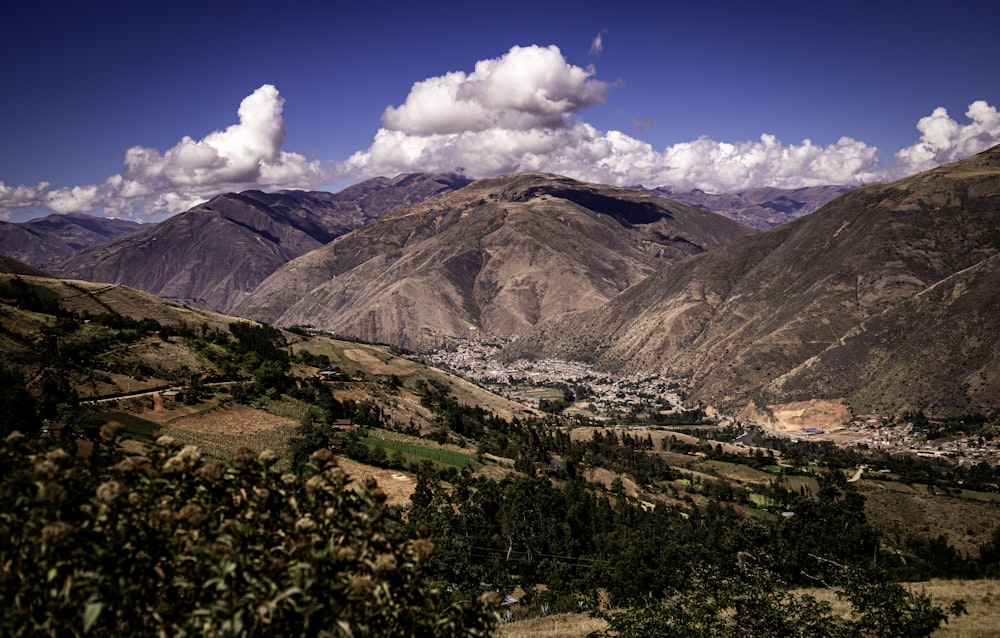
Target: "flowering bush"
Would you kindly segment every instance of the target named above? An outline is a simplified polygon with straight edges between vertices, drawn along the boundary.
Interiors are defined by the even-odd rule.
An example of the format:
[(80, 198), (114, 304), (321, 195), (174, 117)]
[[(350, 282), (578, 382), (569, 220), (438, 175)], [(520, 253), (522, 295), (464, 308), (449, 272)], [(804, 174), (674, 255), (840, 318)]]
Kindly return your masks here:
[(182, 448), (164, 436), (143, 458), (111, 453), (117, 433), (105, 428), (103, 449), (84, 462), (60, 447), (13, 434), (0, 443), (0, 592), (5, 603), (0, 620), (0, 635), (137, 635), (484, 636), (493, 631), (495, 602), (486, 598), (452, 604), (423, 578), (424, 563), (434, 548), (431, 540), (407, 537), (385, 516), (384, 497), (373, 484), (353, 490), (328, 451), (316, 452), (299, 474), (281, 473), (275, 466), (276, 454), (240, 448), (228, 464), (205, 458), (192, 446)]

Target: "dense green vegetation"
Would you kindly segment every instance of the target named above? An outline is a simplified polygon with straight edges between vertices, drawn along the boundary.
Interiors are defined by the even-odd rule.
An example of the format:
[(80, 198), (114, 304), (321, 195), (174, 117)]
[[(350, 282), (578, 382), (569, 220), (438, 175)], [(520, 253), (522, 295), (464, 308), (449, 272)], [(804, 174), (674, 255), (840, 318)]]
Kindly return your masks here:
[[(393, 420), (379, 401), (337, 398), (336, 389), (354, 382), (344, 374), (336, 384), (294, 370), (332, 368), (330, 358), (301, 349), (292, 356), (284, 333), (268, 326), (235, 321), (226, 330), (130, 319), (113, 312), (83, 317), (57, 311), (22, 358), (0, 366), (0, 474), (0, 581), (8, 602), (0, 626), (5, 634), (129, 635), (155, 633), (257, 635), (482, 635), (490, 632), (497, 608), (486, 594), (519, 592), (521, 614), (623, 609), (608, 616), (609, 635), (788, 635), (859, 636), (926, 635), (961, 607), (944, 610), (896, 585), (897, 579), (1000, 576), (1000, 528), (975, 556), (962, 555), (943, 540), (913, 534), (891, 540), (878, 533), (865, 514), (864, 498), (842, 471), (865, 464), (888, 469), (895, 480), (934, 486), (937, 490), (1000, 492), (1000, 473), (987, 464), (964, 468), (941, 461), (760, 437), (753, 452), (737, 453), (719, 444), (748, 434), (740, 427), (680, 429), (655, 443), (649, 428), (602, 428), (582, 417), (501, 418), (482, 407), (460, 403), (442, 381), (388, 376), (377, 383), (379, 396), (416, 395), (435, 425), (430, 432)], [(274, 455), (241, 449), (226, 461), (157, 438), (156, 425), (127, 413), (87, 406), (66, 381), (67, 373), (86, 374), (108, 349), (150, 338), (180, 340), (207, 363), (204, 370), (130, 370), (134, 374), (158, 374), (180, 381), (191, 404), (221, 393), (225, 401), (294, 412), (300, 425), (289, 447), (289, 473), (278, 469)], [(331, 450), (365, 463), (414, 472), (420, 479), (409, 507), (387, 507), (375, 490), (349, 491)], [(791, 588), (819, 585), (837, 588), (853, 606), (853, 616), (836, 620), (825, 605), (792, 595)], [(149, 446), (145, 458), (125, 456), (105, 422), (112, 418), (125, 425), (126, 435)], [(17, 286), (6, 293), (43, 312), (56, 312), (41, 291)], [(646, 419), (647, 426), (706, 423), (703, 411)], [(67, 424), (62, 440), (38, 437), (45, 419)], [(90, 440), (96, 447), (85, 459), (71, 454), (74, 439)], [(501, 472), (480, 472), (495, 457), (509, 460)], [(373, 436), (388, 429), (407, 435), (405, 443)], [(565, 401), (579, 388), (559, 388)], [(905, 634), (886, 628), (890, 617)]]
[(489, 597), (460, 600), (442, 593), (426, 576), (426, 564), (434, 544), (391, 517), (376, 488), (347, 489), (347, 479), (327, 450), (314, 454), (296, 475), (275, 470), (276, 454), (238, 448), (229, 463), (203, 458), (196, 448), (161, 439), (143, 459), (125, 457), (113, 444), (118, 433), (104, 427), (104, 444), (84, 463), (60, 447), (13, 433), (0, 444), (0, 588), (5, 604), (0, 617), (0, 633), (7, 635), (169, 635), (380, 636), (395, 635), (486, 636), (495, 621)]

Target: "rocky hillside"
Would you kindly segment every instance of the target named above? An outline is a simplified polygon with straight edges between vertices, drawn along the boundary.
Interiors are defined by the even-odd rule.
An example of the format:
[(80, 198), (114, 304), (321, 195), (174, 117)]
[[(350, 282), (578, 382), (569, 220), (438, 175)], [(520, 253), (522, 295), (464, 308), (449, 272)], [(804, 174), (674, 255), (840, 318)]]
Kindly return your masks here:
[(856, 410), (923, 408), (960, 412), (992, 406), (997, 353), (992, 345), (1000, 331), (994, 257), (1000, 249), (1000, 146), (966, 160), (892, 183), (854, 190), (808, 216), (667, 267), (600, 308), (539, 327), (508, 350), (507, 357), (552, 356), (586, 361), (611, 370), (658, 370), (690, 380), (692, 400), (736, 410), (755, 400), (768, 406), (809, 398), (847, 405)]
[(43, 266), (53, 259), (66, 256), (94, 245), (142, 229), (142, 225), (131, 221), (96, 217), (84, 214), (73, 213), (64, 215), (55, 214), (21, 223), (0, 222), (0, 253), (34, 266)]
[(541, 321), (568, 313), (597, 307), (662, 266), (717, 247), (754, 231), (725, 218), (633, 190), (584, 183), (547, 174), (520, 174), (480, 180), (448, 196), (401, 210), (291, 262), (273, 274), (235, 311), (239, 314), (283, 325), (309, 325), (366, 340), (391, 343), (418, 350), (446, 346), (455, 337), (481, 338), (516, 336)]
[(763, 387), (755, 399), (762, 405), (799, 401), (848, 397), (851, 405), (881, 413), (895, 412), (902, 406), (920, 408), (931, 414), (991, 411), (1000, 408), (1000, 344), (995, 337), (1000, 331), (1000, 254), (996, 254), (933, 285), (916, 295), (860, 324), (826, 349)]
[(468, 182), (463, 178), (446, 175), (417, 174), (402, 175), (394, 179), (378, 178), (357, 184), (338, 193), (289, 191), (266, 193), (258, 191), (225, 194), (145, 230), (94, 247), (48, 265), (48, 270), (62, 277), (121, 284), (195, 306), (222, 312), (230, 311), (269, 274), (287, 262), (373, 220), (394, 209), (449, 192)]

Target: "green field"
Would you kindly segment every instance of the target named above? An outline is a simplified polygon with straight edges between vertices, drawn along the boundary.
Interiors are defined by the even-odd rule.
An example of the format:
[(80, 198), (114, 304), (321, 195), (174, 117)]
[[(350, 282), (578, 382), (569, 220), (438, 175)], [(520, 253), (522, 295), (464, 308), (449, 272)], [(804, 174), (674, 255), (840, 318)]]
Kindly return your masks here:
[(124, 425), (126, 437), (145, 443), (153, 443), (162, 432), (160, 426), (153, 422), (130, 414), (125, 412), (115, 411), (108, 411), (101, 416), (109, 422), (116, 422)]
[(376, 438), (366, 438), (361, 440), (364, 444), (371, 446), (399, 452), (410, 460), (420, 460), (427, 459), (442, 464), (453, 466), (460, 469), (468, 466), (473, 461), (474, 456), (446, 449), (438, 449), (422, 446), (418, 444), (401, 441)]
[(772, 507), (778, 505), (774, 500), (757, 493), (752, 493), (748, 495), (750, 500), (757, 508)]
[(785, 475), (780, 480), (780, 485), (793, 492), (811, 494), (818, 494), (819, 490), (818, 482), (816, 478), (811, 476)]
[(775, 476), (770, 473), (757, 470), (745, 465), (722, 461), (708, 460), (691, 467), (707, 473), (716, 474), (728, 479), (744, 483), (767, 484), (775, 480)]

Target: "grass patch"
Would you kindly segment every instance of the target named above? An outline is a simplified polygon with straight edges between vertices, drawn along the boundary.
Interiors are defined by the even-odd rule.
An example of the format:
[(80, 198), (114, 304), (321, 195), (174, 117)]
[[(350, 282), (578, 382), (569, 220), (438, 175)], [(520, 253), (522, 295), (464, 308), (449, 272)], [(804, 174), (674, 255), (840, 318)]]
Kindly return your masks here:
[(161, 434), (159, 425), (153, 422), (128, 413), (117, 411), (109, 411), (102, 415), (108, 423), (115, 422), (120, 424), (124, 427), (127, 437), (144, 443), (150, 443), (155, 442), (156, 438)]
[(934, 635), (945, 638), (984, 638), (997, 635), (1000, 615), (1000, 581), (994, 580), (962, 581), (934, 580), (928, 582), (910, 585), (911, 589), (925, 592), (933, 598), (935, 604), (943, 606), (960, 599), (966, 600), (968, 615), (950, 619), (948, 624), (944, 626)]
[(783, 475), (780, 484), (790, 491), (801, 494), (818, 494), (819, 490), (818, 481), (813, 477), (807, 476)]
[(538, 400), (543, 398), (551, 400), (562, 400), (564, 396), (563, 391), (559, 389), (541, 386), (533, 386), (518, 385), (514, 386), (510, 386), (508, 390), (513, 393), (520, 394), (526, 398), (534, 399)]
[(959, 498), (975, 501), (980, 501), (992, 503), (1000, 503), (1000, 494), (996, 493), (974, 491), (962, 489), (959, 495)]
[(753, 493), (749, 493), (749, 499), (757, 508), (772, 507), (777, 505), (776, 501), (761, 494)]
[(723, 461), (709, 460), (698, 464), (697, 468), (708, 473), (713, 473), (728, 479), (740, 482), (747, 483), (765, 484), (770, 483), (774, 480), (774, 475), (763, 471), (757, 470), (745, 465)]
[(401, 453), (405, 457), (409, 460), (420, 460), (427, 459), (441, 464), (453, 466), (460, 469), (468, 466), (474, 457), (470, 455), (445, 449), (427, 447), (402, 441), (373, 438), (365, 438), (360, 441), (371, 447), (377, 447)]
[(564, 613), (551, 615), (544, 617), (534, 617), (517, 620), (509, 623), (501, 623), (497, 628), (496, 634), (497, 638), (560, 638), (585, 637), (594, 632), (608, 630), (607, 622), (601, 619), (592, 618), (589, 614)]
[(183, 444), (196, 445), (204, 455), (222, 460), (229, 460), (236, 449), (242, 446), (248, 447), (258, 452), (269, 449), (274, 451), (283, 458), (277, 463), (280, 469), (290, 469), (289, 441), (295, 434), (297, 426), (278, 426), (267, 430), (240, 434), (230, 434), (197, 432), (180, 427), (167, 425), (159, 432), (170, 436)]
[[(955, 600), (965, 599), (968, 610), (967, 615), (952, 618), (933, 635), (937, 638), (984, 638), (997, 636), (997, 620), (1000, 616), (1000, 581), (994, 580), (964, 581), (933, 580), (905, 585), (915, 592), (923, 591), (929, 595), (935, 605), (946, 607)], [(606, 623), (592, 618), (586, 614), (554, 614), (544, 618), (534, 617), (499, 624), (496, 634), (497, 638), (584, 638), (594, 631), (606, 630)], [(809, 594), (832, 603), (836, 611), (847, 612), (847, 604), (837, 598), (831, 590), (820, 589), (794, 590), (803, 594)]]
[[(1000, 615), (1000, 581), (992, 580), (959, 581), (954, 580), (933, 580), (925, 582), (904, 583), (905, 587), (916, 593), (922, 592), (931, 597), (932, 604), (942, 607), (946, 607), (956, 600), (965, 600), (968, 614), (951, 618), (933, 635), (937, 638), (984, 638), (998, 636), (997, 619)], [(804, 589), (795, 591), (805, 594), (810, 594), (820, 600), (824, 600), (832, 604), (835, 612), (843, 615), (850, 611), (846, 601), (838, 600), (833, 591), (826, 589)]]

